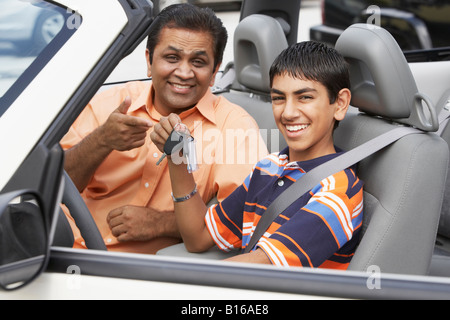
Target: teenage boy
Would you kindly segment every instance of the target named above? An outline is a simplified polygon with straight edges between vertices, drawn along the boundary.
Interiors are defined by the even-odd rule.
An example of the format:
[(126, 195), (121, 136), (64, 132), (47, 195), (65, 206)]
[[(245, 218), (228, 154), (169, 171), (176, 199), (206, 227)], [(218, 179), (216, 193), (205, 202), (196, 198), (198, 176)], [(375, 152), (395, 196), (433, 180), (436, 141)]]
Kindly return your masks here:
[[(344, 58), (335, 50), (317, 42), (304, 42), (289, 47), (276, 59), (270, 71), (273, 112), (277, 125), (289, 147), (277, 154), (271, 154), (257, 164), (241, 186), (222, 202), (207, 209), (200, 197), (195, 192), (196, 182), (183, 165), (176, 165), (169, 160), (169, 165), (177, 223), (186, 247), (190, 252), (202, 252), (215, 245), (225, 251), (245, 248), (259, 220), (273, 200), (309, 170), (339, 155), (333, 143), (333, 131), (339, 121), (345, 117), (351, 98), (348, 70)], [(235, 256), (228, 260), (290, 266), (319, 267), (341, 269), (346, 269), (355, 251), (362, 222), (362, 208), (363, 194), (362, 185), (353, 168), (349, 168), (325, 179), (308, 193), (299, 196), (294, 203), (278, 216), (250, 253)], [(175, 115), (171, 115), (159, 123), (151, 136), (157, 147), (162, 148), (172, 128), (181, 120)]]
[[(197, 180), (200, 195), (206, 203), (216, 196), (221, 201), (239, 186), (257, 160), (236, 162), (224, 160), (230, 153), (255, 157), (268, 155), (255, 120), (240, 107), (212, 93), (210, 89), (221, 64), (227, 39), (227, 32), (221, 21), (212, 10), (187, 4), (169, 6), (159, 14), (148, 37), (146, 56), (148, 75), (153, 80), (148, 82), (134, 81), (102, 92), (94, 97), (73, 125), (61, 143), (66, 152), (65, 168), (80, 191), (103, 237), (108, 250), (152, 254), (165, 247), (181, 242), (174, 216), (170, 182), (166, 158), (157, 164), (163, 155), (148, 138), (154, 124), (159, 122), (160, 118), (173, 113), (178, 115), (196, 137), (198, 142), (201, 166), (194, 174)], [(236, 142), (224, 141), (228, 132), (247, 132), (248, 136), (242, 137)], [(76, 239), (74, 247), (85, 248), (83, 238), (71, 220)]]

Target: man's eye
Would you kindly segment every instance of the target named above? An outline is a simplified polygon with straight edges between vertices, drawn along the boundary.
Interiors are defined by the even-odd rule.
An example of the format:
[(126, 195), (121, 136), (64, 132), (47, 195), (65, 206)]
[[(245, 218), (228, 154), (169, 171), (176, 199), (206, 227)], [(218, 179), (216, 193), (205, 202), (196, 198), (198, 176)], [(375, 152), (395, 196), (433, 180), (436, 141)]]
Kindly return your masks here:
[(195, 67), (202, 67), (206, 64), (203, 60), (197, 59), (196, 60), (192, 60), (194, 61), (192, 62)]
[(173, 55), (168, 55), (170, 56), (166, 56), (166, 60), (170, 62), (176, 62), (178, 61), (178, 57)]

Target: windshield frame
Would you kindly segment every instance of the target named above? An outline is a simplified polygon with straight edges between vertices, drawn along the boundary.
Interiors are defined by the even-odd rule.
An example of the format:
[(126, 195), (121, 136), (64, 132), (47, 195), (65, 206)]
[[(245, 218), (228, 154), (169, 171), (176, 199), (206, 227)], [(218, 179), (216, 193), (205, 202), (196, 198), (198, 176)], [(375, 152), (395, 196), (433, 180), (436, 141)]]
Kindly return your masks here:
[[(65, 22), (62, 28), (52, 41), (51, 40), (32, 62), (6, 91), (2, 97), (0, 97), (0, 118), (4, 114), (25, 89), (45, 67), (53, 57), (64, 45), (76, 31), (81, 23), (81, 16), (80, 16), (71, 10), (60, 6), (56, 4), (51, 4), (43, 1), (39, 1), (37, 6), (47, 9), (51, 8), (53, 10), (61, 14)], [(70, 20), (75, 14), (80, 18), (76, 20), (78, 24), (74, 26), (69, 23)]]

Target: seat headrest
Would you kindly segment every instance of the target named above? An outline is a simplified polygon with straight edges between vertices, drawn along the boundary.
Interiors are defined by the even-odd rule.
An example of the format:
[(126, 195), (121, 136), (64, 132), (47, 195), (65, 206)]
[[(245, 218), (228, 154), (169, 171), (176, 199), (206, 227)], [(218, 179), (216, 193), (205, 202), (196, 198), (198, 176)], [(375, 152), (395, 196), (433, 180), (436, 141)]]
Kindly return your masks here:
[[(395, 40), (385, 29), (370, 24), (355, 24), (346, 29), (339, 38), (336, 44), (336, 49), (345, 57), (349, 64), (352, 90), (352, 105), (364, 112), (388, 118), (398, 122), (410, 125), (426, 131), (435, 131), (439, 128), (435, 109), (429, 98), (419, 92), (414, 78), (404, 54)], [(424, 102), (427, 108), (424, 111)]]
[(270, 92), (270, 82), (269, 75), (270, 67), (277, 57), (288, 45), (284, 32), (279, 22), (275, 19), (265, 15), (255, 14), (247, 17), (242, 20), (237, 27), (234, 36), (234, 60), (237, 80), (242, 85), (250, 89), (266, 93)]

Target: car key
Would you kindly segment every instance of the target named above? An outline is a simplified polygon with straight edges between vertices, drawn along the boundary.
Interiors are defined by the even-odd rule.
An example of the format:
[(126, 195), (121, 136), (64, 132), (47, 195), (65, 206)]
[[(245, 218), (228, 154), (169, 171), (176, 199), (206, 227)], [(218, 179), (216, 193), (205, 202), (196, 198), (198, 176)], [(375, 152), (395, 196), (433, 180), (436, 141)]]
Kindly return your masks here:
[(198, 166), (196, 154), (196, 145), (195, 140), (192, 136), (188, 136), (190, 137), (185, 138), (183, 144), (184, 144), (183, 149), (184, 154), (186, 158), (187, 164), (187, 169), (189, 173), (192, 173), (198, 170)]
[(180, 150), (183, 146), (184, 134), (180, 132), (179, 132), (174, 129), (171, 133), (164, 146), (164, 152), (160, 159), (158, 161), (156, 165), (159, 165), (163, 160), (165, 158), (175, 152)]

